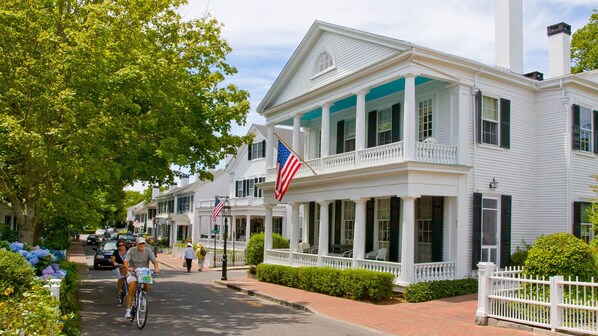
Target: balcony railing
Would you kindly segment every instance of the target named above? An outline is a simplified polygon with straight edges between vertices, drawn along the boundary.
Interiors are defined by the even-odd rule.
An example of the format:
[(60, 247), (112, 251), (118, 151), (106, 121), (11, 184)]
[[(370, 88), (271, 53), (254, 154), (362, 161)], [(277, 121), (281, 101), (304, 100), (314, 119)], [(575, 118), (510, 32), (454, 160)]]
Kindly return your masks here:
[[(322, 158), (312, 159), (305, 162), (317, 173), (322, 174), (340, 172), (350, 170), (378, 166), (387, 164), (404, 162), (404, 142), (401, 141), (385, 145), (374, 147), (356, 151), (333, 155)], [(443, 164), (456, 164), (458, 163), (456, 146), (440, 144), (417, 142), (415, 150), (415, 161), (420, 162)], [(312, 175), (311, 170), (304, 165), (297, 172), (297, 177)], [(276, 169), (271, 167), (268, 171), (267, 180), (271, 181), (275, 179)]]
[[(240, 197), (238, 198), (229, 198), (229, 204), (231, 207), (246, 206), (252, 206), (263, 205), (264, 200), (260, 197)], [(196, 203), (198, 208), (210, 208), (214, 206), (214, 198), (209, 200), (200, 200)]]

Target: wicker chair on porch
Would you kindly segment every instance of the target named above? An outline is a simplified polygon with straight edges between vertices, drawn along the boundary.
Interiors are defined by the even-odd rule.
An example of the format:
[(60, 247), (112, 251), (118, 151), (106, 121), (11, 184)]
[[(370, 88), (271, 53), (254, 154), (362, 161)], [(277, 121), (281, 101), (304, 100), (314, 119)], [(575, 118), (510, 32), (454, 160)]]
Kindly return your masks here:
[(365, 259), (375, 260), (384, 261), (386, 260), (387, 252), (388, 252), (387, 248), (380, 248), (380, 249), (369, 252), (365, 255)]
[(342, 257), (346, 257), (351, 258), (353, 257), (353, 250), (351, 249), (352, 250), (348, 250), (342, 253)]

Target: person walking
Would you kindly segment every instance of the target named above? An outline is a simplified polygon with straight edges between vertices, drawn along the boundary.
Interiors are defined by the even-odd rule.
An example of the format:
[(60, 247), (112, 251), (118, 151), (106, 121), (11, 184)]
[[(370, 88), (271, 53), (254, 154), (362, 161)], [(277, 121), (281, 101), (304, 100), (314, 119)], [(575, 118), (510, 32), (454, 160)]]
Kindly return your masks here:
[(198, 261), (198, 271), (201, 272), (202, 272), (204, 264), (206, 253), (207, 255), (207, 250), (203, 245), (202, 243), (198, 243), (195, 255)]
[(195, 260), (195, 255), (192, 244), (191, 243), (187, 243), (187, 246), (185, 250), (185, 258), (187, 271), (188, 273), (191, 272), (192, 262), (194, 258)]

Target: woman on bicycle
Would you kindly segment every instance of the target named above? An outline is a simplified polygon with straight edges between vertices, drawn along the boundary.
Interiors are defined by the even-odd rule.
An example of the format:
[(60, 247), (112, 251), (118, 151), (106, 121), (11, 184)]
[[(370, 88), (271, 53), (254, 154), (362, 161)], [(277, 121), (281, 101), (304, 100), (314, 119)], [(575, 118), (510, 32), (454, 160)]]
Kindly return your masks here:
[(119, 297), (124, 283), (124, 278), (126, 274), (126, 270), (124, 266), (124, 260), (127, 253), (125, 243), (122, 239), (117, 242), (117, 250), (113, 254), (111, 258), (112, 263), (115, 268), (120, 266), (119, 270), (120, 270), (118, 279), (117, 292), (117, 297)]
[[(154, 271), (159, 274), (158, 262), (154, 254), (151, 250), (145, 248), (146, 243), (144, 238), (139, 238), (135, 247), (129, 249), (124, 260), (124, 266), (128, 272), (127, 279), (128, 285), (127, 306), (125, 318), (131, 318), (131, 307), (137, 284), (137, 278), (134, 269), (141, 267), (148, 267), (150, 260), (154, 267)], [(149, 294), (149, 284), (144, 284), (145, 291)]]

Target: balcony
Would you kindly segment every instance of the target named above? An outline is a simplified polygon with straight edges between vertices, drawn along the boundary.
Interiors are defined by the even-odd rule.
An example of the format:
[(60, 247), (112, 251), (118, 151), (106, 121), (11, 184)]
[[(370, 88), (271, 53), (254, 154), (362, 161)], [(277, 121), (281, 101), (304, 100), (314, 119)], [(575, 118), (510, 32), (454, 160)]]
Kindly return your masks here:
[[(237, 207), (256, 206), (263, 205), (264, 201), (262, 197), (236, 197), (234, 198), (229, 198), (229, 205), (232, 207)], [(197, 208), (212, 208), (214, 205), (214, 199), (210, 199), (208, 200), (204, 199), (197, 202)]]
[[(318, 158), (306, 161), (309, 166), (318, 174), (323, 174), (334, 173), (395, 163), (405, 162), (404, 153), (404, 142), (402, 141), (380, 146), (356, 151), (333, 155), (322, 158)], [(458, 164), (457, 147), (449, 145), (421, 142), (416, 142), (415, 151), (415, 157), (414, 161), (428, 163), (454, 165)], [(297, 173), (296, 177), (309, 176), (313, 174), (304, 164)], [(268, 171), (267, 181), (275, 180), (276, 168), (270, 168)]]

